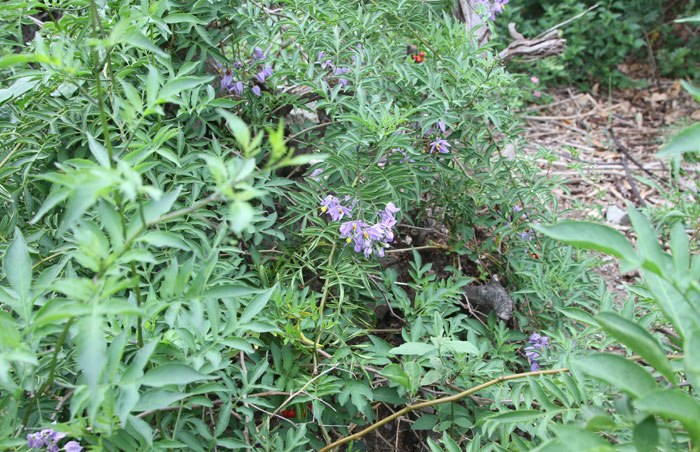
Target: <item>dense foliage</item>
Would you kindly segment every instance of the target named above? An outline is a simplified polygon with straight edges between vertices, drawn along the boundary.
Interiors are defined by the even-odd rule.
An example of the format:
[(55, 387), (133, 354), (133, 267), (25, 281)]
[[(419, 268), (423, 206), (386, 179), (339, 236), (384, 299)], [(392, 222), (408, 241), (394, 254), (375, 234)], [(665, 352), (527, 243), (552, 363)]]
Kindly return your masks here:
[[(515, 22), (524, 36), (535, 36), (544, 30), (563, 23), (562, 34), (568, 41), (563, 56), (539, 61), (535, 70), (542, 80), (563, 83), (575, 81), (588, 86), (598, 82), (605, 87), (631, 84), (625, 73), (636, 79), (641, 75), (651, 77), (697, 77), (700, 58), (700, 36), (697, 23), (674, 21), (679, 17), (688, 16), (697, 11), (700, 5), (696, 0), (609, 0), (602, 1), (586, 0), (523, 0), (510, 3), (499, 26), (499, 40), (506, 43), (509, 38), (504, 26), (509, 22)], [(642, 72), (628, 69), (621, 70), (622, 65), (641, 61), (646, 69)], [(593, 8), (577, 20), (569, 20)]]
[[(446, 2), (298, 0), (273, 2), (94, 1), (4, 2), (0, 33), (0, 246), (4, 279), (0, 287), (0, 448), (56, 450), (247, 449), (276, 451), (318, 449), (417, 402), (399, 422), (411, 424), (411, 433), (393, 435), (404, 449), (414, 442), (432, 450), (527, 450), (581, 440), (602, 448), (613, 447), (591, 431), (613, 430), (614, 443), (639, 445), (639, 426), (658, 425), (659, 434), (642, 442), (669, 448), (700, 444), (696, 400), (683, 384), (669, 391), (691, 411), (682, 415), (658, 409), (650, 395), (660, 384), (699, 379), (691, 354), (677, 367), (664, 356), (697, 342), (698, 259), (687, 256), (690, 245), (680, 224), (672, 232), (672, 257), (665, 255), (639, 213), (633, 220), (644, 240), (636, 251), (608, 231), (582, 242), (590, 230), (539, 229), (549, 235), (606, 251), (644, 269), (647, 285), (619, 306), (590, 268), (598, 261), (536, 232), (537, 224), (556, 221), (555, 181), (537, 177), (537, 168), (519, 154), (519, 125), (511, 109), (522, 95), (510, 75), (488, 49), (476, 49)], [(513, 320), (476, 312), (463, 292), (465, 286), (498, 280), (513, 294), (517, 307)], [(589, 353), (581, 344), (604, 350), (617, 339), (647, 360), (646, 369), (617, 355), (593, 356), (570, 368), (568, 364)], [(662, 345), (649, 332), (630, 339), (624, 328), (665, 322), (677, 327), (678, 339)], [(668, 312), (676, 304), (653, 287), (673, 287), (690, 306), (685, 312)], [(387, 446), (379, 435), (356, 438), (351, 447), (371, 450)], [(641, 384), (603, 373), (607, 363), (638, 377)], [(483, 383), (479, 396), (443, 399)], [(599, 390), (607, 384), (619, 385), (626, 396)], [(593, 319), (598, 311), (622, 311)], [(639, 350), (635, 339), (653, 348)]]

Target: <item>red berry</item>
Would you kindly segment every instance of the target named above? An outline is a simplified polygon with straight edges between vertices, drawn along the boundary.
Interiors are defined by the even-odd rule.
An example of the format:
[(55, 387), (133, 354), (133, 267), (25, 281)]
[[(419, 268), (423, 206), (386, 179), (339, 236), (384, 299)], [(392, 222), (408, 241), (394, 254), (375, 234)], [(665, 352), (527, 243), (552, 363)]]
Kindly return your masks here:
[(296, 416), (296, 411), (293, 409), (285, 409), (280, 412), (280, 414), (284, 417), (289, 419), (297, 417)]
[(424, 57), (425, 56), (425, 52), (423, 51), (422, 50), (419, 54), (420, 57)]

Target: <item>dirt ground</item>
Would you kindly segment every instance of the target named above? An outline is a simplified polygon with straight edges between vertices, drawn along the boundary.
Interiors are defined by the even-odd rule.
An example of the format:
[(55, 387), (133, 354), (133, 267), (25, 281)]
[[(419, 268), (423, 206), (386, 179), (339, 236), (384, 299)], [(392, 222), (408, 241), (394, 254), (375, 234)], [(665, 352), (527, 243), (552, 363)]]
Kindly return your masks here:
[[(556, 192), (562, 217), (605, 222), (629, 236), (631, 228), (625, 214), (627, 201), (638, 207), (650, 206), (672, 208), (672, 202), (665, 194), (681, 191), (693, 199), (700, 189), (700, 163), (684, 162), (680, 177), (676, 179), (669, 173), (669, 162), (655, 156), (671, 134), (694, 121), (700, 121), (700, 107), (682, 88), (679, 80), (649, 80), (647, 88), (625, 89), (604, 93), (597, 87), (589, 92), (581, 92), (569, 87), (558, 88), (550, 92), (546, 103), (531, 106), (523, 112), (525, 153), (536, 162), (544, 177), (558, 177), (563, 181), (562, 188)], [(599, 269), (613, 291), (621, 293), (621, 277), (614, 259)]]

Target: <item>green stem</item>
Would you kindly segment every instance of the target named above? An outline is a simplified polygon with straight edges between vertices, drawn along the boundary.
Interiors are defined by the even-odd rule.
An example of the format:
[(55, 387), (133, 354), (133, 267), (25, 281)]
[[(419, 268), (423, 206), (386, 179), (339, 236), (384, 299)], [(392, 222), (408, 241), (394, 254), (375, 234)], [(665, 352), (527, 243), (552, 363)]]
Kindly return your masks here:
[[(322, 296), (319, 307), (319, 319), (317, 324), (313, 350), (314, 364), (314, 373), (316, 373), (317, 367), (317, 358), (320, 339), (322, 333), (321, 331), (324, 315), (325, 305), (330, 288), (330, 279), (329, 277), (325, 279)], [(337, 243), (334, 241), (328, 260), (328, 266), (331, 266), (334, 255), (337, 248)]]
[[(95, 77), (100, 117), (105, 144), (108, 154), (109, 166), (112, 166), (113, 151), (107, 120), (105, 105), (103, 97), (103, 91), (101, 83), (99, 57), (96, 51), (93, 49), (92, 54), (95, 64), (93, 70)], [(92, 25), (95, 38), (98, 38), (99, 17), (97, 11), (95, 0), (91, 0), (90, 4)]]
[(66, 323), (55, 345), (54, 351), (51, 363), (49, 374), (47, 379), (41, 387), (37, 390), (28, 404), (22, 420), (22, 425), (26, 427), (31, 411), (31, 406), (36, 401), (37, 397), (44, 393), (53, 383), (55, 378), (55, 371), (57, 364), (57, 357), (64, 343), (70, 328), (74, 320), (72, 316)]

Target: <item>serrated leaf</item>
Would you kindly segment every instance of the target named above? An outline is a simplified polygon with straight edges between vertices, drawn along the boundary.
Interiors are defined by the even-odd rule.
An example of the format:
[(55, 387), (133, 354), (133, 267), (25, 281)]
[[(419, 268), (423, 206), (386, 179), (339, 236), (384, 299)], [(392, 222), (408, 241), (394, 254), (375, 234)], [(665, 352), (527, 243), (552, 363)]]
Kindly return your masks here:
[(653, 367), (672, 382), (676, 382), (676, 377), (670, 362), (666, 357), (657, 340), (648, 332), (636, 323), (621, 317), (614, 313), (610, 313), (602, 312), (596, 317), (599, 323), (604, 330), (621, 342), (648, 362)]
[(195, 381), (214, 379), (216, 377), (203, 374), (183, 364), (173, 363), (169, 363), (160, 366), (149, 371), (142, 377), (140, 381), (142, 385), (154, 387), (160, 387), (173, 384), (176, 385), (183, 385), (191, 383)]
[(632, 396), (638, 398), (656, 390), (658, 386), (654, 378), (645, 370), (641, 366), (618, 355), (600, 353), (585, 358), (576, 362), (576, 367), (586, 374), (618, 388)]

